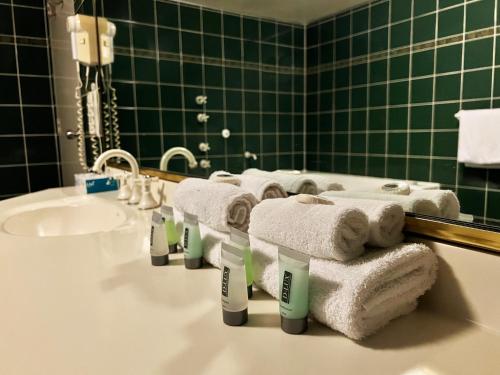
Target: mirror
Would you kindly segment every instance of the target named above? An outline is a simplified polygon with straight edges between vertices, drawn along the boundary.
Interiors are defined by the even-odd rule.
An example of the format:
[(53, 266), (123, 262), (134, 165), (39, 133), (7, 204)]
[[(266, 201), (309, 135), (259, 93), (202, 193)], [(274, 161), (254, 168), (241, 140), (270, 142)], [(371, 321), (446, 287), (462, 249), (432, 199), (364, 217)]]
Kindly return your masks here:
[[(158, 168), (164, 152), (174, 147), (184, 147), (192, 153), (198, 164), (192, 169), (184, 156), (168, 155), (168, 171), (207, 178), (216, 169), (238, 174), (251, 167), (267, 171), (319, 171), (346, 190), (390, 193), (434, 189), (453, 190), (460, 201), (461, 215), (452, 219), (491, 225), (500, 225), (500, 170), (488, 165), (471, 165), (459, 162), (459, 121), (454, 115), (461, 110), (498, 108), (500, 70), (496, 69), (495, 2), (487, 0), (470, 2), (414, 1), (378, 1), (359, 6), (359, 1), (345, 1), (341, 10), (331, 3), (318, 0), (306, 3), (294, 1), (283, 11), (271, 0), (258, 7), (233, 4), (223, 11), (207, 7), (172, 1), (104, 1), (96, 7), (88, 0), (80, 7), (80, 12), (104, 16), (116, 25), (115, 58), (112, 68), (112, 80), (117, 93), (122, 147), (136, 156), (141, 166)], [(483, 123), (479, 120), (475, 134), (483, 135)], [(499, 159), (498, 148), (485, 157)], [(485, 145), (491, 139), (484, 130)]]

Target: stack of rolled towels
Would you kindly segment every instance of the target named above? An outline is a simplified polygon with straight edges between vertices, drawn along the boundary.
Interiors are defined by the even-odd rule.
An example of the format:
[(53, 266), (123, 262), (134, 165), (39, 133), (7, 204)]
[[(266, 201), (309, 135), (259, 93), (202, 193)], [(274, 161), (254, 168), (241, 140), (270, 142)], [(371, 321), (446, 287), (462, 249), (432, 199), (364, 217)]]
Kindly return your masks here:
[(403, 243), (404, 210), (400, 204), (388, 201), (332, 197), (323, 198), (301, 195), (286, 198), (266, 199), (257, 204), (257, 199), (239, 186), (198, 179), (186, 179), (178, 185), (174, 198), (175, 210), (180, 213), (189, 212), (199, 216), (205, 259), (216, 267), (220, 267), (220, 255), (221, 243), (229, 240), (229, 228), (236, 222), (242, 230), (248, 227), (253, 258), (255, 285), (278, 299), (278, 246), (284, 246), (310, 255), (310, 313), (313, 318), (353, 339), (361, 339), (375, 332), (396, 317), (409, 313), (416, 308), (418, 297), (424, 294), (435, 282), (437, 270), (437, 258), (429, 248), (422, 244)]

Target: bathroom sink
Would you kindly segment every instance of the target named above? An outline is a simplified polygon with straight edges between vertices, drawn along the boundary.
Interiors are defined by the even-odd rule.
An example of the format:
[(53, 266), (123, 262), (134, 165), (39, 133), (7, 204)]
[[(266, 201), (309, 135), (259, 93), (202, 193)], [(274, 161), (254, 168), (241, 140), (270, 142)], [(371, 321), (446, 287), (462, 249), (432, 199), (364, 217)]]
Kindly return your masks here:
[(0, 222), (3, 232), (13, 235), (37, 237), (51, 237), (81, 235), (111, 231), (123, 225), (127, 219), (127, 214), (124, 207), (117, 203), (94, 196), (82, 195), (84, 196), (73, 196), (22, 205), (1, 214)]

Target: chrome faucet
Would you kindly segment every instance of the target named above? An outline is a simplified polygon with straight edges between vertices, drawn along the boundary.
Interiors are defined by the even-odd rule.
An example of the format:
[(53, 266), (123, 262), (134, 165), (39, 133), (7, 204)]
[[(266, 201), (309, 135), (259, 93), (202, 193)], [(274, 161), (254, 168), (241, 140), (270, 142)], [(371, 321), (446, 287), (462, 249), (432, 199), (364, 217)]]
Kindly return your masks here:
[(115, 157), (124, 159), (128, 162), (131, 168), (131, 174), (134, 179), (138, 178), (139, 174), (139, 168), (138, 163), (134, 156), (128, 152), (120, 149), (112, 149), (102, 153), (95, 161), (91, 171), (98, 173), (103, 173), (102, 169), (106, 161), (110, 159)]
[(159, 169), (163, 171), (167, 171), (168, 164), (171, 158), (176, 155), (180, 155), (185, 157), (188, 161), (190, 169), (197, 168), (198, 164), (193, 154), (187, 149), (183, 147), (173, 147), (166, 151), (163, 155), (161, 159)]

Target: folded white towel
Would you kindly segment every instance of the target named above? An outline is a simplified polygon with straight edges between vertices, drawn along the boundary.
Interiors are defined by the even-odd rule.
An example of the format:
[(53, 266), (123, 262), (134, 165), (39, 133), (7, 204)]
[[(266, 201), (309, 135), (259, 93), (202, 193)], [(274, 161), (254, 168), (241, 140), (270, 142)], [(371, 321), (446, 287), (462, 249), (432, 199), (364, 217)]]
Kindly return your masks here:
[(250, 217), (250, 212), (257, 202), (254, 195), (234, 185), (218, 183), (204, 179), (194, 178), (188, 178), (179, 183), (176, 188), (173, 199), (174, 203), (174, 207), (182, 213), (187, 212), (198, 216), (199, 222), (205, 224), (213, 229), (224, 232), (229, 232), (231, 227), (233, 227), (243, 231), (247, 231)]
[(457, 155), (458, 162), (465, 163), (474, 166), (478, 166), (496, 168), (500, 168), (500, 142), (497, 141), (500, 137), (500, 109), (482, 109), (478, 110), (465, 110), (459, 111), (456, 115), (460, 122), (459, 127), (458, 156)]
[(249, 232), (254, 236), (316, 257), (346, 261), (359, 256), (364, 250), (364, 245), (368, 239), (369, 229), (368, 218), (361, 210), (351, 207), (332, 205), (298, 203), (294, 197), (284, 198), (261, 201), (251, 212)]
[[(370, 251), (363, 256), (347, 263), (315, 258), (311, 258), (310, 267), (310, 313), (317, 320), (333, 329), (341, 332), (352, 339), (361, 339), (377, 331), (391, 320), (414, 310), (417, 305), (417, 298), (425, 293), (435, 281), (437, 272), (437, 257), (429, 248), (421, 244), (401, 244), (387, 249)], [(275, 298), (278, 298), (279, 283), (278, 258), (278, 246), (251, 236), (250, 238), (254, 268), (255, 283)]]
[(328, 199), (332, 200), (336, 206), (341, 206), (354, 207), (359, 209), (365, 213), (369, 220), (370, 230), (367, 244), (376, 247), (388, 247), (402, 242), (404, 237), (402, 231), (405, 224), (405, 214), (401, 205), (394, 202), (376, 200), (341, 198), (329, 197)]
[[(280, 198), (285, 198), (288, 196), (283, 186), (278, 182), (266, 177), (254, 175), (232, 175), (224, 171), (216, 171), (211, 174), (209, 178), (211, 180), (222, 182), (226, 182), (226, 178), (231, 182), (232, 181), (238, 180), (241, 188), (255, 195), (256, 198), (260, 201), (265, 199)], [(221, 177), (225, 175), (229, 177)]]
[[(304, 173), (302, 176), (310, 179), (316, 183), (318, 189), (318, 193), (326, 191), (341, 191), (345, 189), (342, 184), (338, 182), (335, 177), (332, 177), (327, 174)], [(283, 171), (279, 173), (284, 173)], [(279, 172), (274, 172), (277, 173)]]
[(300, 175), (283, 173), (262, 171), (263, 170), (252, 168), (244, 171), (241, 175), (251, 175), (265, 177), (271, 179), (276, 182), (282, 185), (287, 192), (297, 194), (301, 193), (306, 194), (318, 194), (318, 188), (315, 182), (311, 179)]
[(443, 217), (451, 219), (458, 219), (460, 214), (460, 204), (458, 199), (456, 195), (453, 191), (449, 190), (421, 190), (419, 191), (415, 191), (411, 193), (411, 197), (419, 198), (424, 199), (428, 199), (436, 204), (440, 211), (440, 217)]
[(401, 205), (405, 212), (411, 212), (432, 216), (440, 216), (440, 209), (432, 200), (416, 196), (410, 195), (387, 194), (355, 191), (342, 191), (338, 192), (332, 191), (334, 192), (326, 192), (322, 193), (322, 196), (329, 197), (365, 199), (396, 202)]

